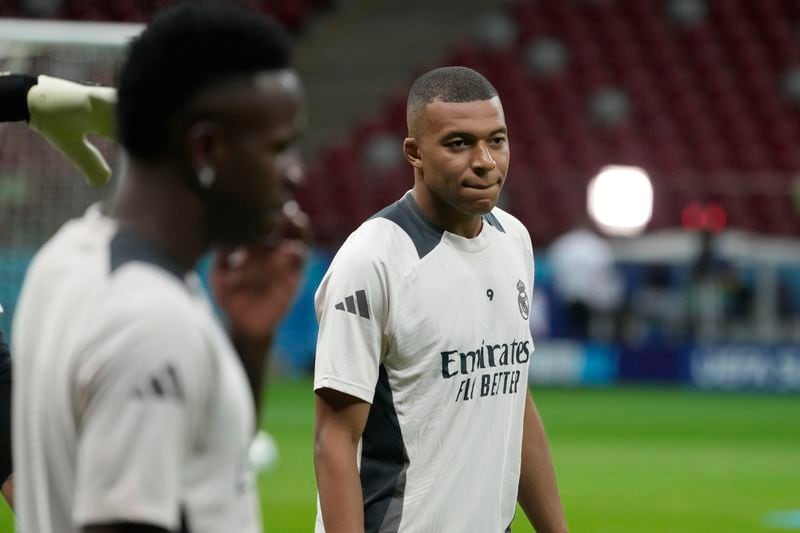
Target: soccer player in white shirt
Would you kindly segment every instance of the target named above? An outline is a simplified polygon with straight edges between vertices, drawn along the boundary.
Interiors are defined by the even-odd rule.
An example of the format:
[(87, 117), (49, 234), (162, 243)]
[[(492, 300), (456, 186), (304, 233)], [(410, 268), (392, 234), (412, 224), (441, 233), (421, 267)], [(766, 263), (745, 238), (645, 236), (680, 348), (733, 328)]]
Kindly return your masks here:
[(362, 224), (340, 248), (316, 294), (316, 310), (320, 324), (314, 386), (316, 391), (315, 462), (319, 501), (316, 532), (501, 533), (510, 530), (517, 500), (538, 532), (565, 532), (566, 525), (544, 429), (525, 383), (533, 347), (528, 324), (533, 277), (533, 256), (529, 234), (517, 219), (495, 206), (507, 174), (510, 151), (502, 105), (494, 87), (480, 74), (464, 67), (449, 67), (425, 73), (411, 87), (407, 105), (408, 135), (403, 151), (414, 172), (414, 187), (404, 197)]
[[(35, 257), (26, 277), (14, 321), (14, 438), (16, 497), (19, 531), (43, 533), (196, 532), (260, 532), (258, 504), (247, 454), (256, 421), (253, 397), (260, 389), (261, 366), (268, 340), (283, 310), (275, 301), (291, 295), (300, 275), (295, 243), (283, 241), (284, 250), (268, 250), (260, 241), (274, 230), (288, 196), (287, 167), (297, 164), (289, 148), (304, 123), (302, 96), (297, 76), (289, 67), (289, 40), (277, 26), (258, 15), (217, 6), (185, 4), (159, 15), (132, 45), (121, 72), (118, 113), (120, 141), (130, 154), (130, 169), (107, 216), (91, 208), (83, 218), (66, 224)], [(199, 258), (213, 245), (238, 247), (234, 254), (222, 254), (211, 276), (217, 300), (227, 315), (230, 340), (218, 323), (192, 270)], [(295, 280), (276, 288), (269, 268), (279, 271), (275, 279)]]

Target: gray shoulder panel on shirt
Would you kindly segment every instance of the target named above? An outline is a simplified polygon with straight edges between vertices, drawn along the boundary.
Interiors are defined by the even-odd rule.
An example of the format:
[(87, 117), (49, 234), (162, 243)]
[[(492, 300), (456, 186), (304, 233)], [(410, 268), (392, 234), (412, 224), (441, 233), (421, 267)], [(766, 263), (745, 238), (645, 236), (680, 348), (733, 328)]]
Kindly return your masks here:
[(489, 213), (485, 214), (483, 218), (487, 221), (487, 223), (497, 229), (501, 232), (506, 233), (503, 227), (499, 221), (493, 213), (489, 212)]
[[(414, 244), (421, 259), (435, 248), (441, 240), (444, 231), (436, 226), (425, 218), (410, 193), (406, 193), (401, 199), (386, 207), (370, 218), (382, 218), (392, 221), (405, 231)], [(491, 212), (482, 216), (487, 223), (505, 234), (505, 230), (495, 215)]]
[(421, 259), (436, 247), (442, 239), (443, 231), (432, 224), (423, 217), (411, 194), (406, 194), (403, 198), (386, 207), (371, 218), (384, 218), (393, 222), (406, 232), (414, 244)]

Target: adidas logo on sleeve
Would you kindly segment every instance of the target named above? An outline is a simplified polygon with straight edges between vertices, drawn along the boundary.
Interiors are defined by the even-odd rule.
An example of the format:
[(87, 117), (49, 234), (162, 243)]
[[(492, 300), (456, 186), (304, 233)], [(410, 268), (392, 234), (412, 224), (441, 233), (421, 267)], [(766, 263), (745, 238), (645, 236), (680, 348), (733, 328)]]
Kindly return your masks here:
[(133, 396), (139, 399), (149, 398), (170, 399), (181, 401), (185, 398), (181, 380), (172, 364), (168, 364), (160, 370), (141, 381), (133, 391)]
[(335, 309), (343, 311), (369, 319), (370, 317), (368, 304), (365, 290), (358, 290), (352, 295), (348, 296), (342, 301), (335, 305)]

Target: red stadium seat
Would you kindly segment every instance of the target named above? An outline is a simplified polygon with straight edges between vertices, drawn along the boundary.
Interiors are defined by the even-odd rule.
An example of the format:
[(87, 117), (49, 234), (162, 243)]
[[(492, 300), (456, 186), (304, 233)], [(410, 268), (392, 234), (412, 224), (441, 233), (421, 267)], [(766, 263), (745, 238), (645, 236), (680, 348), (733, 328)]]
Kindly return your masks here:
[[(148, 21), (159, 8), (175, 3), (175, 0), (112, 0), (105, 2), (94, 0), (64, 0), (60, 15), (64, 18), (82, 20), (141, 22)], [(316, 10), (322, 10), (331, 8), (331, 0), (243, 0), (242, 4), (246, 6), (270, 13), (283, 23), (290, 31), (301, 32)], [(14, 16), (13, 10), (7, 13), (3, 11), (7, 2), (0, 2), (0, 16)]]
[[(658, 1), (576, 2), (520, 0), (510, 7), (510, 14), (519, 26), (517, 48), (507, 53), (479, 51), (467, 43), (452, 49), (447, 62), (474, 67), (494, 82), (503, 97), (514, 153), (507, 193), (510, 209), (528, 224), (536, 240), (542, 244), (583, 219), (585, 182), (603, 165), (614, 163), (642, 164), (650, 173), (656, 190), (656, 209), (651, 228), (680, 225), (680, 212), (689, 201), (712, 197), (730, 212), (731, 224), (750, 230), (800, 234), (800, 218), (791, 215), (788, 196), (749, 200), (752, 176), (767, 174), (787, 181), (800, 170), (800, 111), (786, 103), (780, 91), (780, 75), (786, 67), (800, 63), (800, 2), (789, 0), (742, 2), (735, 0), (709, 0), (707, 18), (690, 28), (674, 25)], [(631, 114), (622, 124), (606, 128), (590, 120), (587, 99), (599, 88), (616, 87), (630, 98)], [(554, 39), (566, 46), (569, 55), (566, 70), (546, 78), (526, 69), (524, 52), (529, 44), (543, 38)], [(375, 130), (403, 128), (404, 98), (396, 97), (386, 106), (382, 122), (362, 122), (356, 128), (357, 136)], [(368, 195), (374, 209), (391, 196), (378, 187)], [(356, 162), (358, 153), (346, 156)]]

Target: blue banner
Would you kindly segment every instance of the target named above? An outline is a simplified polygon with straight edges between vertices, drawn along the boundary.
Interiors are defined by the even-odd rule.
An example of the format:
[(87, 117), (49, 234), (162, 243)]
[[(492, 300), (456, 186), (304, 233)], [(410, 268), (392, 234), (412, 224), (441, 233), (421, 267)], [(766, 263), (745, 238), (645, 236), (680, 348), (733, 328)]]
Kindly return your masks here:
[(717, 344), (702, 344), (687, 349), (685, 356), (685, 377), (689, 383), (701, 389), (724, 390), (753, 390), (787, 392), (800, 392), (800, 346), (794, 345)]
[(599, 386), (612, 384), (618, 376), (619, 351), (614, 346), (598, 343), (586, 343), (577, 341), (548, 339), (536, 342), (529, 369), (529, 382), (539, 384), (573, 386), (584, 385)]

